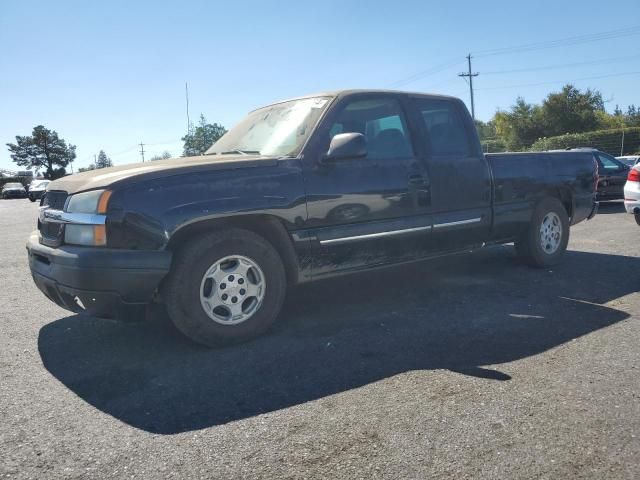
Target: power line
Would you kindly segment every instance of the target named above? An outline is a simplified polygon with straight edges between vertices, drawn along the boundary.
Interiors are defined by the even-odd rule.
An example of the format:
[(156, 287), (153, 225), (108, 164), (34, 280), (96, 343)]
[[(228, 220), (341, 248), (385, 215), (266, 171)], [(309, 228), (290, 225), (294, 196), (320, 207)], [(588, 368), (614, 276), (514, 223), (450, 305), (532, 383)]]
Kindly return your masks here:
[(387, 85), (389, 87), (397, 87), (411, 83), (415, 81), (423, 78), (427, 76), (435, 74), (456, 66), (462, 63), (459, 59), (454, 59), (456, 60), (451, 60), (427, 69), (422, 70), (414, 74), (399, 80)]
[[(580, 44), (640, 34), (640, 25), (630, 27), (602, 32), (582, 35), (547, 41), (495, 49), (483, 50), (479, 51), (474, 54), (475, 58), (513, 53)], [(462, 62), (456, 59), (452, 59), (448, 61), (418, 72), (412, 75), (405, 77), (387, 85), (389, 87), (399, 87), (414, 82), (423, 78), (443, 71), (457, 65)]]
[(475, 122), (474, 92), (473, 91), (473, 77), (477, 77), (480, 73), (472, 73), (471, 62), (472, 57), (469, 53), (467, 57), (468, 63), (468, 73), (460, 73), (458, 76), (464, 79), (468, 78), (469, 80), (470, 93), (471, 107), (472, 118)]
[(604, 64), (615, 63), (621, 61), (625, 61), (633, 59), (640, 58), (640, 55), (630, 55), (632, 56), (617, 57), (606, 59), (602, 59), (589, 61), (559, 64), (536, 67), (495, 71), (483, 71), (483, 75), (491, 75), (511, 73), (532, 72), (530, 71), (550, 70), (560, 68), (589, 65)]
[(144, 145), (142, 142), (139, 144), (141, 148), (140, 152), (141, 154), (143, 164), (145, 160), (144, 157)]
[(514, 85), (510, 85), (493, 87), (489, 87), (479, 88), (475, 90), (495, 90), (511, 88), (516, 88), (534, 86), (547, 85), (561, 83), (561, 82), (570, 83), (583, 80), (589, 80), (605, 78), (620, 76), (635, 75), (640, 74), (640, 71), (635, 71), (631, 72), (625, 72), (614, 74), (601, 75), (595, 76), (578, 78), (571, 80), (562, 80), (550, 81), (534, 83)]
[(640, 34), (640, 25), (631, 26), (631, 27), (590, 34), (586, 34), (559, 39), (520, 45), (516, 46), (485, 50), (476, 52), (475, 55), (476, 58), (488, 56), (507, 54), (550, 48), (573, 45), (598, 41), (627, 36)]

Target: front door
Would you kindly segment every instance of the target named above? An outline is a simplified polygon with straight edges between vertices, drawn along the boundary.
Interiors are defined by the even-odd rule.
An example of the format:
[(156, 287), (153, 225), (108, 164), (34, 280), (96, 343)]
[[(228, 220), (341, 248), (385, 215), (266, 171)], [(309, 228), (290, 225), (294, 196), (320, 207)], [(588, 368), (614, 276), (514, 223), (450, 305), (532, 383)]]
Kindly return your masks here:
[[(307, 232), (315, 247), (314, 276), (413, 259), (426, 253), (431, 226), (428, 211), (428, 177), (422, 163), (418, 161), (418, 155), (403, 107), (398, 95), (351, 95), (338, 101), (319, 127), (304, 155), (304, 170), (308, 210)], [(322, 159), (334, 134), (356, 132), (365, 135), (368, 152), (366, 157), (327, 162)]]

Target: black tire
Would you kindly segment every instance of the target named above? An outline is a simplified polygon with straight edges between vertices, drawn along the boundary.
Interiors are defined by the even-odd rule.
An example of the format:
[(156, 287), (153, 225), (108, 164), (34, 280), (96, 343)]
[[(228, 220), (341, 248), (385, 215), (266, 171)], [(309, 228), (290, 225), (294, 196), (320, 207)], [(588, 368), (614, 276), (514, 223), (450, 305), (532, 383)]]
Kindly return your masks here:
[(636, 222), (640, 227), (640, 213), (635, 213), (634, 216)]
[[(520, 258), (528, 265), (539, 268), (546, 268), (557, 264), (561, 259), (568, 245), (570, 231), (569, 228), (569, 217), (562, 203), (558, 200), (554, 198), (546, 198), (541, 201), (537, 205), (532, 216), (531, 222), (527, 230), (515, 243), (516, 251)], [(548, 253), (543, 246), (540, 231), (542, 223), (546, 216), (551, 213), (555, 213), (558, 217), (561, 225), (561, 231), (558, 248), (552, 253)]]
[[(200, 236), (183, 245), (175, 254), (171, 270), (164, 284), (162, 294), (169, 316), (176, 327), (191, 340), (210, 347), (246, 341), (263, 333), (274, 323), (281, 309), (286, 293), (286, 276), (282, 259), (272, 245), (262, 237), (248, 230), (229, 228)], [(261, 269), (265, 278), (265, 286), (264, 297), (259, 307), (247, 320), (235, 325), (226, 325), (218, 323), (208, 316), (201, 304), (200, 297), (201, 282), (208, 269), (219, 260), (230, 255), (240, 255), (252, 259)]]
[(29, 199), (31, 202), (35, 202), (37, 200), (32, 196), (30, 194)]

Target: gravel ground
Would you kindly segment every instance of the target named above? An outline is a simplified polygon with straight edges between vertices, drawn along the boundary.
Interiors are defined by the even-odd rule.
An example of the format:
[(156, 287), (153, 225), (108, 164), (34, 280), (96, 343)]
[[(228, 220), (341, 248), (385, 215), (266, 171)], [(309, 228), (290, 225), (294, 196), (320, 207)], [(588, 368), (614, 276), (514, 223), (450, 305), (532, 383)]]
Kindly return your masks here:
[(148, 323), (123, 324), (72, 315), (47, 300), (35, 287), (29, 275), (24, 244), (36, 221), (37, 207), (26, 200), (0, 201), (0, 263), (2, 267), (0, 346), (0, 477), (5, 478), (454, 478), (639, 478), (640, 474), (640, 290), (639, 228), (619, 203), (603, 206), (598, 217), (573, 228), (570, 249), (563, 264), (551, 270), (532, 270), (518, 263), (510, 246), (301, 287), (291, 293), (280, 322), (272, 334), (246, 345), (210, 351), (187, 342), (162, 315)]

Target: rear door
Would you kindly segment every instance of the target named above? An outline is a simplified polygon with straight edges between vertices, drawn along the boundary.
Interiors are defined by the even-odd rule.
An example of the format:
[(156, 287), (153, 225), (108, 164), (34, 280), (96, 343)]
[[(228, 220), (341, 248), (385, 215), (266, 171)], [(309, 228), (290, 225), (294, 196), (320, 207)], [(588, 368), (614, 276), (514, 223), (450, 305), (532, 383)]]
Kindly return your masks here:
[[(306, 233), (315, 245), (314, 276), (338, 271), (409, 260), (427, 253), (431, 222), (428, 212), (427, 189), (428, 178), (423, 163), (418, 161), (418, 149), (400, 96), (392, 94), (353, 94), (339, 100), (319, 126), (304, 153), (304, 170), (307, 199), (308, 216)], [(334, 135), (350, 132), (362, 133), (366, 137), (368, 153), (366, 157), (325, 162), (322, 157), (328, 151), (330, 140)]]
[(422, 130), (421, 136), (427, 151), (427, 162), (431, 188), (431, 203), (433, 219), (433, 247), (438, 251), (449, 251), (481, 245), (489, 236), (491, 224), (491, 178), (489, 165), (480, 149), (475, 128), (462, 102), (455, 99), (417, 96), (410, 99)]

